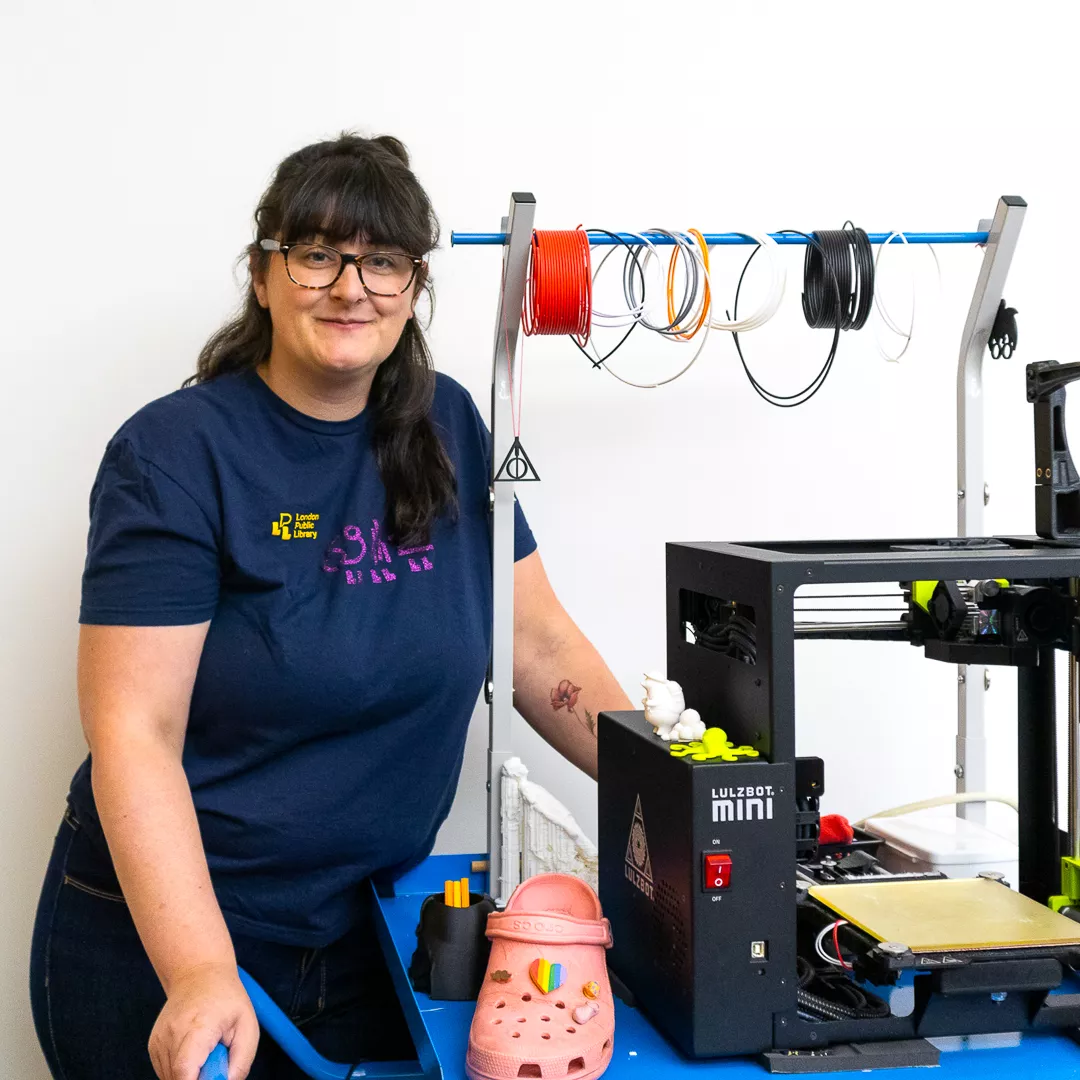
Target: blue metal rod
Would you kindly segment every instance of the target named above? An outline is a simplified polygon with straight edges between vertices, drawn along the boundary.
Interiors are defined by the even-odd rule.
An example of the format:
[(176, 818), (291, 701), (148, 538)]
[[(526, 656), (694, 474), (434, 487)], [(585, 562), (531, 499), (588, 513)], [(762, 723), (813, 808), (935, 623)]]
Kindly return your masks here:
[[(913, 232), (904, 234), (910, 244), (987, 244), (989, 237), (989, 232)], [(505, 245), (506, 237), (504, 233), (473, 233), (451, 232), (451, 246), (482, 245)], [(755, 244), (755, 240), (738, 233), (720, 233), (716, 234), (703, 234), (706, 244), (711, 246)], [(786, 234), (770, 234), (777, 243), (783, 245), (806, 245), (807, 241), (803, 236)], [(592, 233), (589, 242), (596, 246), (610, 246), (619, 242), (612, 237), (602, 233)], [(671, 245), (676, 242), (668, 236), (645, 232), (646, 236), (657, 246)], [(885, 243), (891, 233), (869, 233), (870, 243), (877, 244)], [(619, 237), (628, 244), (640, 243), (636, 236), (622, 232)], [(895, 238), (892, 243), (903, 244), (902, 240)]]

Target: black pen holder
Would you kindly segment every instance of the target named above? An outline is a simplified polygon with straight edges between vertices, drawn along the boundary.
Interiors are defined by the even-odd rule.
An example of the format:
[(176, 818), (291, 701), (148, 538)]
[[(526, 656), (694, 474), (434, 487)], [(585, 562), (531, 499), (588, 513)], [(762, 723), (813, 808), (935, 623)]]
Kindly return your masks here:
[(486, 972), (491, 945), (485, 935), (487, 916), (497, 908), (491, 897), (485, 894), (469, 893), (469, 907), (456, 908), (447, 906), (441, 893), (428, 896), (422, 904), (419, 923), (416, 929), (417, 945), (409, 967), (409, 977), (415, 991), (426, 993), (434, 1000), (476, 1000)]

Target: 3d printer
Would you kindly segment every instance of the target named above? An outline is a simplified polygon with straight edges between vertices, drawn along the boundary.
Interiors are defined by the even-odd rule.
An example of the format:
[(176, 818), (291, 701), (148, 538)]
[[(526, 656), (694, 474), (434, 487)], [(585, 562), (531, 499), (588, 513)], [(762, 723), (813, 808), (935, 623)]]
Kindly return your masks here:
[[(1076, 580), (1080, 578), (1080, 551), (1027, 539), (812, 544), (669, 544), (667, 551), (667, 668), (708, 722), (760, 751), (761, 759), (713, 762), (672, 757), (638, 712), (600, 715), (600, 895), (613, 929), (610, 968), (669, 1037), (691, 1056), (730, 1055), (887, 1039), (1080, 1027), (1080, 995), (1059, 993), (1068, 970), (1080, 961), (1080, 924), (1045, 906), (1059, 888), (1064, 847), (1055, 816), (1054, 651), (1076, 649)], [(950, 880), (939, 875), (887, 873), (872, 857), (822, 861), (805, 828), (821, 789), (820, 763), (795, 758), (794, 643), (797, 635), (908, 640), (941, 661), (1014, 664), (1018, 669), (1020, 849), (1019, 893), (994, 879)], [(795, 624), (794, 596), (800, 585), (901, 582), (908, 611), (891, 625)], [(842, 920), (836, 939), (855, 979), (820, 974), (813, 942)], [(904, 970), (916, 971), (913, 1012), (895, 1017), (870, 987), (889, 986)]]
[[(1080, 608), (1080, 482), (1065, 443), (1063, 386), (1080, 375), (1080, 365), (1033, 364), (1028, 367), (1028, 397), (1036, 406), (1036, 507), (1039, 538), (760, 544), (669, 544), (667, 548), (667, 672), (706, 721), (760, 752), (758, 760), (704, 760), (672, 756), (638, 712), (602, 714), (599, 721), (600, 895), (613, 929), (610, 969), (668, 1037), (690, 1056), (736, 1055), (949, 1035), (1080, 1028), (1080, 994), (1067, 992), (1072, 971), (1080, 962), (1080, 921), (1075, 921), (1080, 885)], [(1019, 879), (1017, 892), (995, 876), (963, 880), (925, 873), (891, 873), (864, 850), (839, 859), (821, 857), (814, 822), (825, 778), (821, 761), (795, 757), (794, 643), (797, 637), (908, 641), (935, 660), (963, 664), (1008, 664), (1018, 669)], [(894, 582), (905, 611), (887, 623), (795, 623), (795, 597), (800, 586)], [(1070, 831), (1059, 830), (1056, 801), (1055, 652), (1070, 654)], [(879, 991), (913, 972), (914, 1005), (908, 1015), (895, 1015)], [(820, 964), (822, 939), (832, 933), (833, 953), (851, 972)]]

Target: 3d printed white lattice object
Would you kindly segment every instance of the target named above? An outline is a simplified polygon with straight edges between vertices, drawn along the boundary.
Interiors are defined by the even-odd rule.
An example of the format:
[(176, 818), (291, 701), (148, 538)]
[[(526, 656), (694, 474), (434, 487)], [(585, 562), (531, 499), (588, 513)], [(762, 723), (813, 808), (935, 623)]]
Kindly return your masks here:
[(595, 890), (598, 886), (598, 848), (584, 833), (568, 809), (544, 788), (528, 779), (528, 771), (519, 758), (513, 757), (503, 765), (501, 780), (502, 857), (503, 879), (500, 894), (504, 900), (521, 881), (539, 873), (560, 872), (578, 876)]

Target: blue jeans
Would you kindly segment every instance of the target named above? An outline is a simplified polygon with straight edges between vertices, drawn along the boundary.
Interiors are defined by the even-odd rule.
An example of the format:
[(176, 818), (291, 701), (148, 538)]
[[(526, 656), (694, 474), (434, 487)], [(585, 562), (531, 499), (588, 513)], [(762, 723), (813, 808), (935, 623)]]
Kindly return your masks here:
[[(114, 875), (69, 810), (61, 823), (44, 883), (33, 934), (30, 975), (32, 1012), (38, 1037), (54, 1080), (153, 1080), (154, 1074), (146, 1045), (165, 996), (140, 941)], [(363, 1060), (413, 1060), (415, 1053), (375, 934), (371, 911), (360, 911), (355, 928), (323, 950), (288, 946), (232, 935), (238, 961), (296, 1023), (321, 1054), (346, 1065)], [(261, 1039), (249, 1080), (299, 1080), (303, 1075), (265, 1034)]]

